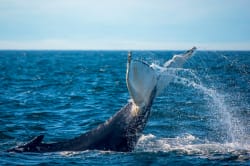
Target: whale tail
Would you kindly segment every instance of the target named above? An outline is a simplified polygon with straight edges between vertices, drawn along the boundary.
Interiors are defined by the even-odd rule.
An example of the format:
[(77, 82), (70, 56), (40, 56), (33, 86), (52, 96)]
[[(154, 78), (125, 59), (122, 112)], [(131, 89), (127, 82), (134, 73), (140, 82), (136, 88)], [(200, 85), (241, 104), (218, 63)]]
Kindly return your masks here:
[(154, 89), (156, 89), (156, 96), (160, 94), (162, 90), (164, 90), (167, 85), (171, 82), (174, 77), (173, 73), (167, 70), (167, 68), (178, 68), (182, 67), (186, 60), (190, 58), (193, 54), (197, 47), (193, 47), (193, 48), (180, 55), (176, 55), (170, 60), (165, 63), (162, 67), (155, 65), (149, 65), (146, 63), (142, 61), (136, 60), (132, 60), (131, 53), (130, 51), (128, 54), (128, 58), (127, 69), (126, 80), (128, 89), (133, 101), (136, 105), (141, 107), (147, 105), (150, 101), (152, 96), (151, 95)]
[(129, 53), (127, 68), (126, 80), (128, 89), (134, 103), (138, 106), (142, 107), (148, 104), (150, 101), (151, 94), (153, 90), (157, 83), (157, 76), (153, 68), (152, 68), (147, 64), (141, 61), (133, 60), (131, 60), (131, 53)]

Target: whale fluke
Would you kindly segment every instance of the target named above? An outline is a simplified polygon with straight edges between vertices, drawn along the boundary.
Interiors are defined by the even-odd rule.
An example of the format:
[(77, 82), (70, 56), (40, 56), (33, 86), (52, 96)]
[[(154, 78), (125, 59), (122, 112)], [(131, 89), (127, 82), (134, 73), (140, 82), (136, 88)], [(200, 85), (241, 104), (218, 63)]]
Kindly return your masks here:
[(134, 103), (138, 106), (142, 107), (146, 105), (147, 105), (150, 100), (151, 94), (157, 83), (157, 76), (155, 71), (147, 64), (143, 62), (135, 60), (131, 61), (131, 54), (129, 54), (127, 68), (127, 74), (126, 79), (128, 90)]

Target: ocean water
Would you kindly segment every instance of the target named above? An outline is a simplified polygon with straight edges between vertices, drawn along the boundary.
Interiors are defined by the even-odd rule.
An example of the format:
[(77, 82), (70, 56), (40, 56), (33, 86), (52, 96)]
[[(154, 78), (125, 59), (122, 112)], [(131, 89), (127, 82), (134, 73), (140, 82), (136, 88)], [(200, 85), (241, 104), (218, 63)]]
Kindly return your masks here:
[[(94, 165), (232, 165), (250, 165), (250, 51), (197, 51), (193, 57), (185, 64), (183, 68), (173, 69), (176, 75), (174, 79), (160, 96), (156, 98), (152, 108), (150, 117), (145, 129), (134, 151), (129, 153), (122, 153), (107, 151), (62, 152), (48, 153), (28, 153), (20, 154), (3, 152), (7, 149), (24, 143), (41, 134), (45, 135), (45, 142), (61, 141), (72, 138), (93, 128), (105, 121), (127, 103), (129, 96), (125, 80), (127, 56), (127, 51), (0, 51), (0, 165), (81, 165), (85, 164)], [(162, 64), (174, 55), (183, 51), (133, 51), (133, 58), (145, 61), (150, 64)]]

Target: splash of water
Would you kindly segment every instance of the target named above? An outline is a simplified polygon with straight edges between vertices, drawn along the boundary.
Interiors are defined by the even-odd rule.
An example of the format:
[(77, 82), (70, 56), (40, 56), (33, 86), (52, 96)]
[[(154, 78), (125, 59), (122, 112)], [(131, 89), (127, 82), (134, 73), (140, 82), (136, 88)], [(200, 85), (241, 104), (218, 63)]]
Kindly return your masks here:
[(230, 142), (240, 144), (238, 145), (244, 146), (247, 142), (246, 136), (244, 132), (244, 127), (241, 125), (239, 120), (231, 114), (233, 108), (229, 107), (225, 101), (225, 99), (224, 95), (218, 93), (215, 89), (209, 88), (200, 83), (200, 84), (187, 80), (189, 79), (177, 77), (174, 81), (176, 83), (180, 83), (183, 85), (190, 86), (201, 91), (206, 95), (210, 97), (211, 101), (208, 106), (209, 106), (211, 111), (216, 112), (219, 119), (220, 124), (224, 126), (224, 129), (228, 129), (226, 131), (227, 136), (226, 137), (226, 142)]
[[(155, 64), (150, 65), (157, 71), (159, 76), (163, 80), (168, 80), (167, 84), (171, 82), (178, 84), (201, 91), (205, 96), (209, 97), (207, 103), (208, 103), (208, 107), (213, 114), (217, 120), (220, 126), (222, 126), (220, 130), (226, 130), (219, 132), (226, 135), (218, 135), (223, 138), (223, 142), (228, 144), (230, 143), (236, 147), (239, 147), (244, 149), (249, 146), (250, 143), (248, 139), (248, 136), (245, 131), (246, 131), (245, 127), (243, 126), (238, 118), (233, 116), (232, 112), (236, 112), (237, 108), (233, 108), (228, 105), (225, 100), (226, 93), (221, 94), (213, 88), (209, 88), (202, 83), (200, 79), (194, 71), (190, 69), (176, 68), (166, 68), (159, 66)], [(160, 88), (166, 86), (160, 84), (166, 84), (166, 81), (158, 82)]]

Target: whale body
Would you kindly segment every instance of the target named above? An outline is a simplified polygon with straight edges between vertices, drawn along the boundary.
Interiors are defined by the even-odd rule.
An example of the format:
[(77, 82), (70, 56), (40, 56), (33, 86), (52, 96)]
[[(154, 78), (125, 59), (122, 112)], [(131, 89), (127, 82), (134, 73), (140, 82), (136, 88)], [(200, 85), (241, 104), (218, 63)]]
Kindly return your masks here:
[[(164, 79), (157, 71), (156, 67), (150, 65), (142, 61), (132, 59), (131, 53), (129, 53), (127, 65), (126, 80), (128, 89), (131, 99), (128, 103), (104, 123), (89, 131), (75, 138), (60, 142), (50, 143), (44, 143), (43, 141), (44, 135), (38, 136), (26, 144), (9, 149), (7, 152), (35, 152), (40, 153), (47, 152), (70, 151), (99, 150), (111, 151), (128, 152), (133, 151), (140, 136), (148, 120), (153, 102), (155, 98), (168, 84), (172, 78), (168, 77)], [(192, 55), (196, 48), (195, 47), (181, 55), (175, 56), (161, 67), (163, 70), (170, 67), (181, 67), (186, 60)]]

